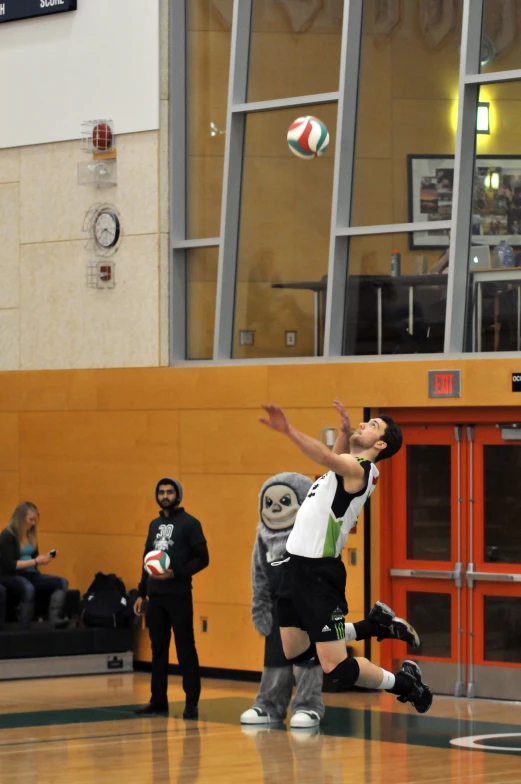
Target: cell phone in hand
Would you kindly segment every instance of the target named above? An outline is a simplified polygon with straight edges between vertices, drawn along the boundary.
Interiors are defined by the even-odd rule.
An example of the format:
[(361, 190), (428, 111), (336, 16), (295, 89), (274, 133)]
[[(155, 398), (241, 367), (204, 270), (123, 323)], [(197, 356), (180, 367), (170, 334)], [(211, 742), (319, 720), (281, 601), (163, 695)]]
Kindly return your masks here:
[(56, 556), (56, 549), (52, 549), (49, 553), (49, 555), (52, 557), (50, 558), (55, 558)]

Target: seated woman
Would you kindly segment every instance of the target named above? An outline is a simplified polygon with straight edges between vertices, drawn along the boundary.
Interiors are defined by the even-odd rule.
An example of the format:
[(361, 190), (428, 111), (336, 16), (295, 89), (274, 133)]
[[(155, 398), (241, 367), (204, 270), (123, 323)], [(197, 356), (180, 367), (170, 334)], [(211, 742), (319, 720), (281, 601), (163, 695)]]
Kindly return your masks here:
[(0, 534), (0, 582), (7, 590), (8, 596), (14, 596), (19, 606), (19, 622), (22, 629), (29, 628), (33, 619), (36, 595), (45, 594), (49, 596), (48, 615), (53, 627), (64, 628), (69, 624), (61, 618), (69, 581), (61, 577), (41, 574), (37, 567), (47, 565), (53, 558), (53, 552), (39, 555), (36, 535), (39, 516), (38, 508), (30, 502), (23, 502), (16, 507), (7, 526)]

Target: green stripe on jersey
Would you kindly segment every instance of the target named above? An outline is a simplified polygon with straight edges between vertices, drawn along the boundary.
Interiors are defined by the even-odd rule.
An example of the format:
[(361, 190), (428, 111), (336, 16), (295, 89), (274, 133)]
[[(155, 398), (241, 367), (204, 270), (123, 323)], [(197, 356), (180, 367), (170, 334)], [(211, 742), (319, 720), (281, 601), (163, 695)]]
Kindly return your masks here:
[(323, 553), (323, 557), (336, 557), (336, 546), (341, 530), (343, 519), (336, 521), (330, 513), (328, 520), (328, 525), (325, 537)]

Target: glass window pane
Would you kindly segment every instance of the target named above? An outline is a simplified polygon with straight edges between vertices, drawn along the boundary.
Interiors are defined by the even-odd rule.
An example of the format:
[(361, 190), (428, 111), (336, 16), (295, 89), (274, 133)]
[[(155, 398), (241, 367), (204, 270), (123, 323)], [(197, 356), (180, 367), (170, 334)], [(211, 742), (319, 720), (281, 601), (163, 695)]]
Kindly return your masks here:
[[(461, 20), (455, 3), (445, 3), (441, 12), (439, 3), (419, 3), (415, 0), (390, 3), (367, 0), (364, 5), (353, 193), (352, 226), (360, 226), (437, 220), (450, 218), (452, 190), (441, 189), (436, 176), (436, 166), (422, 165), (413, 170), (410, 155), (426, 154), (430, 157), (455, 153)], [(420, 203), (419, 192), (422, 176), (434, 195)]]
[[(331, 144), (321, 158), (305, 160), (295, 157), (288, 148), (286, 140), (287, 129), (295, 118), (306, 113), (306, 108), (294, 108), (247, 115), (242, 194), (234, 334), (234, 358), (312, 356), (318, 338), (321, 353), (329, 246), (333, 178), (334, 148)], [(337, 105), (321, 105), (319, 116), (328, 128), (335, 128)], [(242, 331), (254, 331), (253, 345), (242, 345), (241, 338)], [(286, 346), (286, 332), (295, 332), (295, 345)]]
[(306, 0), (253, 0), (253, 9), (248, 94), (248, 102), (337, 91), (339, 84), (340, 55), (343, 12), (343, 0), (330, 0), (326, 3)]
[(521, 68), (521, 40), (519, 36), (519, 24), (518, 20), (519, 6), (518, 2), (498, 2), (498, 0), (484, 0), (481, 55), (481, 72), (488, 73)]
[(489, 596), (484, 595), (484, 660), (489, 661), (521, 663), (521, 597)]
[(191, 249), (187, 251), (186, 271), (187, 291), (187, 359), (212, 359), (213, 355), (214, 328), (217, 281), (218, 255), (219, 249), (216, 247)]
[(220, 232), (220, 216), (229, 65), (233, 0), (222, 0), (217, 4), (209, 0), (190, 0), (187, 4), (187, 232), (188, 238), (217, 237)]
[(521, 474), (521, 444), (510, 445), (485, 445), (483, 449), (484, 525), (484, 561), (491, 563), (521, 563), (521, 492), (519, 486), (519, 478)]
[(344, 327), (344, 355), (398, 354), (443, 352), (447, 282), (447, 275), (436, 272), (444, 267), (444, 251), (417, 250), (413, 246), (413, 233), (358, 236), (350, 238), (346, 300), (346, 319)]
[(407, 445), (407, 559), (442, 561), (451, 561), (451, 447), (447, 445)]
[(407, 591), (407, 619), (417, 631), (421, 642), (419, 649), (412, 649), (409, 645), (407, 651), (409, 655), (429, 656), (443, 658), (451, 658), (452, 653), (451, 636), (451, 609), (452, 603), (450, 594), (441, 592), (415, 592)]
[(466, 349), (472, 351), (516, 351), (521, 349), (521, 338), (518, 325), (520, 310), (521, 262), (521, 158), (517, 154), (519, 127), (519, 108), (521, 104), (521, 82), (490, 84), (480, 88), (479, 101), (486, 116), (479, 118), (486, 123), (487, 112), (489, 133), (476, 132), (476, 151), (472, 211), (471, 246), (469, 258), (464, 260), (470, 270), (467, 303), (467, 334)]

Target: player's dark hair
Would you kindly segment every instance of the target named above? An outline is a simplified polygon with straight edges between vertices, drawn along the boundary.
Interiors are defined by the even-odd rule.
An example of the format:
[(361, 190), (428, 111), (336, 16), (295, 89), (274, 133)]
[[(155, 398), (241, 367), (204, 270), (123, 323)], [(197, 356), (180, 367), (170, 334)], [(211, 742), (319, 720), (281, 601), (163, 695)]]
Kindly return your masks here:
[(400, 428), (393, 418), (385, 414), (380, 414), (379, 418), (386, 424), (386, 428), (385, 432), (381, 438), (387, 444), (386, 448), (379, 452), (377, 457), (375, 458), (375, 462), (389, 458), (396, 454), (402, 446), (403, 438)]

